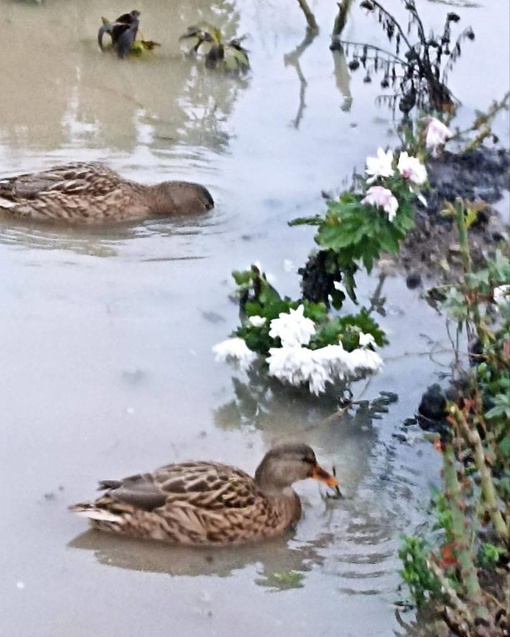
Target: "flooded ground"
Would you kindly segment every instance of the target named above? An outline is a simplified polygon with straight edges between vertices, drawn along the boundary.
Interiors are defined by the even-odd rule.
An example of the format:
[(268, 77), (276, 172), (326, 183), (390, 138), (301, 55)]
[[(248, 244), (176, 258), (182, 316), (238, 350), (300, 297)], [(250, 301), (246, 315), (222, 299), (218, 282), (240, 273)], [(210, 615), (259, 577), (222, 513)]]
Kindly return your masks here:
[[(200, 181), (213, 192), (218, 206), (207, 218), (182, 222), (158, 220), (117, 228), (86, 230), (50, 228), (0, 221), (1, 312), (0, 423), (0, 539), (0, 632), (5, 637), (222, 636), (312, 635), (354, 637), (407, 634), (395, 610), (399, 537), (422, 524), (430, 479), (437, 475), (438, 458), (425, 443), (405, 444), (392, 437), (404, 419), (412, 415), (423, 390), (449, 360), (448, 352), (429, 357), (431, 342), (449, 348), (443, 321), (397, 278), (385, 283), (389, 311), (383, 322), (393, 344), (384, 350), (385, 371), (365, 388), (364, 397), (375, 397), (381, 389), (397, 392), (400, 400), (381, 419), (371, 420), (368, 414), (329, 421), (327, 408), (277, 399), (256, 414), (234, 403), (246, 379), (215, 363), (210, 349), (236, 326), (236, 307), (229, 300), (231, 271), (259, 259), (285, 292), (294, 293), (298, 282), (287, 261), (301, 266), (312, 245), (310, 229), (286, 227), (290, 218), (323, 210), (322, 190), (336, 190), (377, 146), (393, 142), (391, 114), (374, 106), (377, 85), (364, 86), (362, 74), (350, 80), (343, 60), (327, 50), (336, 3), (317, 2), (312, 5), (322, 30), (297, 59), (296, 51), (305, 38), (304, 20), (295, 1), (192, 2), (138, 1), (143, 35), (162, 44), (153, 62), (122, 61), (98, 51), (95, 38), (102, 14), (111, 19), (133, 7), (117, 2), (47, 0), (41, 4), (0, 0), (0, 32), (2, 40), (2, 90), (0, 94), (0, 174), (6, 175), (72, 160), (102, 160), (125, 176), (152, 184), (173, 177)], [(120, 477), (191, 457), (227, 461), (252, 472), (272, 442), (299, 438), (313, 445), (324, 467), (335, 465), (346, 499), (325, 502), (314, 483), (298, 484), (306, 513), (293, 536), (261, 545), (228, 551), (190, 550), (124, 541), (87, 532), (85, 521), (67, 513), (66, 506), (93, 495), (97, 479)], [(478, 42), (466, 44), (451, 86), (465, 104), (459, 121), (468, 122), (474, 111), (502, 95), (508, 83), (508, 14), (501, 3), (486, 2), (460, 12), (475, 28)], [(199, 17), (213, 21), (229, 35), (248, 33), (253, 72), (240, 81), (219, 77), (180, 55), (178, 36)], [(383, 43), (374, 22), (356, 11), (346, 33), (349, 38)], [(447, 5), (419, 2), (428, 21), (440, 27)], [(363, 283), (365, 298), (377, 284), (375, 277)], [(508, 137), (508, 119), (498, 124)]]

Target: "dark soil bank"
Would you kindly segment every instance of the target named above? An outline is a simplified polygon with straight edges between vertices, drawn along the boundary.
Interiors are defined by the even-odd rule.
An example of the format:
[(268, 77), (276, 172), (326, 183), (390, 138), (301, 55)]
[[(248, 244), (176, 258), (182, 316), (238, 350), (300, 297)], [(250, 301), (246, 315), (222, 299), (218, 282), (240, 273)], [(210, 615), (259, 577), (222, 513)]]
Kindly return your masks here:
[(475, 262), (480, 259), (483, 253), (501, 243), (508, 243), (509, 204), (499, 213), (492, 205), (501, 200), (510, 187), (510, 153), (507, 149), (491, 150), (483, 147), (467, 153), (457, 154), (446, 151), (429, 163), (428, 170), (430, 189), (426, 194), (427, 208), (417, 208), (415, 229), (411, 232), (404, 243), (401, 255), (401, 263), (409, 273), (414, 284), (422, 277), (438, 279), (445, 281), (458, 279), (460, 256), (457, 231), (452, 218), (442, 215), (445, 201), (453, 202), (458, 198), (474, 201), (482, 200), (488, 204), (479, 214), (477, 223), (473, 226), (470, 233), (472, 256)]

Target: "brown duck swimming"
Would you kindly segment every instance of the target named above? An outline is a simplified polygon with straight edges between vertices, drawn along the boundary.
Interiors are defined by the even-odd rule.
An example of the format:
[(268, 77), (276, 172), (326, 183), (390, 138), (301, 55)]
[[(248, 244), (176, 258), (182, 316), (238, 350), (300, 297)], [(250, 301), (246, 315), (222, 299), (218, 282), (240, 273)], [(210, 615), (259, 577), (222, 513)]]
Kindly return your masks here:
[(208, 190), (200, 184), (180, 181), (169, 181), (150, 186), (124, 179), (104, 165), (97, 163), (71, 163), (38, 173), (26, 174), (0, 180), (0, 213), (22, 219), (42, 221), (58, 221), (76, 224), (93, 224), (131, 220), (161, 215), (172, 216), (202, 213), (214, 207), (214, 201)]
[(298, 496), (291, 487), (294, 482), (308, 478), (313, 478), (338, 489), (338, 481), (318, 465), (315, 454), (309, 446), (301, 443), (292, 443), (276, 446), (266, 454), (257, 469), (253, 478), (238, 468), (214, 462), (188, 462), (167, 465), (152, 473), (140, 474), (117, 481), (102, 481), (98, 487), (106, 493), (93, 502), (82, 503), (72, 506), (70, 510), (91, 519), (92, 528), (141, 538), (151, 538), (176, 544), (217, 545), (237, 544), (257, 541), (280, 535), (300, 518), (301, 504)]

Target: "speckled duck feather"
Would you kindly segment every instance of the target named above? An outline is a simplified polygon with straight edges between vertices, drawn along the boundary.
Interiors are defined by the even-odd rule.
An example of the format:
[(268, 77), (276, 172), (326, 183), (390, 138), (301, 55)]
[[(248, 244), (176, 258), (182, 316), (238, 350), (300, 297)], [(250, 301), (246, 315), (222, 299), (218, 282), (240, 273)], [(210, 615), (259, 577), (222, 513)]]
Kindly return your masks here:
[(0, 211), (5, 215), (28, 220), (62, 222), (78, 224), (89, 224), (130, 220), (160, 215), (194, 214), (204, 212), (212, 208), (214, 204), (212, 197), (206, 188), (194, 182), (171, 181), (149, 186), (124, 179), (101, 163), (72, 163), (40, 172), (0, 179)]

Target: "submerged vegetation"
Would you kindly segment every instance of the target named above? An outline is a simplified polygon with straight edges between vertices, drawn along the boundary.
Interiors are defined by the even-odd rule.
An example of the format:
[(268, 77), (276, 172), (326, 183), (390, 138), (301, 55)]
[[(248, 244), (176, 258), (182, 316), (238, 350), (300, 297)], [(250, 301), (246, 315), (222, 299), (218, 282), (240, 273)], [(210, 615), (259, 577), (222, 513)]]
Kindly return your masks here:
[(197, 54), (200, 50), (205, 56), (205, 66), (211, 69), (220, 68), (229, 73), (245, 73), (250, 67), (249, 63), (248, 52), (242, 45), (245, 36), (238, 38), (234, 38), (226, 42), (223, 37), (221, 31), (217, 28), (206, 23), (188, 27), (187, 32), (180, 37), (181, 41), (189, 41), (192, 45), (189, 54)]
[[(104, 51), (110, 48), (116, 52), (119, 58), (124, 58), (130, 55), (140, 55), (147, 51), (151, 51), (160, 45), (158, 43), (138, 38), (139, 32), (139, 22), (140, 12), (135, 9), (130, 12), (122, 15), (112, 22), (105, 18), (102, 18), (103, 26), (99, 29), (97, 38), (100, 49)], [(111, 45), (108, 46), (103, 43), (105, 33), (109, 35), (111, 39)]]

